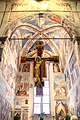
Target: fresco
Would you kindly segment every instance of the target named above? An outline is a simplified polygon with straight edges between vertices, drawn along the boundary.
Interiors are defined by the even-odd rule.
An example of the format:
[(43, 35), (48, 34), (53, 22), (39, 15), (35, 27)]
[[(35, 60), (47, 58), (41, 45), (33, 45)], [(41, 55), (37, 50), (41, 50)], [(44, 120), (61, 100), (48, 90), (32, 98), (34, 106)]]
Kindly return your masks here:
[(80, 116), (80, 101), (77, 106), (77, 115)]
[(0, 89), (0, 93), (4, 98), (5, 99), (12, 105), (13, 108), (14, 95), (15, 83), (15, 82), (17, 70), (15, 63), (14, 58), (11, 52), (10, 45), (9, 47), (9, 43), (10, 42), (6, 41), (5, 46), (3, 50), (2, 58), (1, 65), (1, 80), (0, 84), (1, 88)]
[(53, 63), (53, 71), (54, 73), (59, 72), (60, 72), (60, 69), (59, 64)]
[(4, 96), (0, 95), (0, 119), (3, 120), (9, 120), (13, 118), (11, 118), (12, 116), (12, 108), (9, 102), (4, 98), (2, 97)]
[(21, 111), (20, 110), (16, 110), (15, 109), (14, 114), (13, 120), (17, 120), (15, 119), (19, 120), (18, 119), (20, 120), (21, 118)]
[[(65, 59), (65, 63), (67, 63), (67, 60), (70, 55), (71, 52), (73, 47), (72, 44), (72, 42), (68, 39), (66, 39), (65, 42), (65, 47), (64, 54), (65, 58), (63, 59)], [(68, 36), (68, 38), (69, 38), (69, 37)]]
[(23, 74), (24, 75), (19, 75), (17, 80), (16, 83), (16, 95), (19, 96), (29, 96), (29, 75)]
[(68, 106), (67, 103), (68, 105), (67, 100), (56, 100), (56, 119), (59, 120), (60, 117), (65, 118), (63, 117), (67, 115), (66, 114), (68, 110)]
[(23, 63), (25, 64), (21, 64), (19, 68), (19, 71), (22, 72), (30, 72), (30, 63)]
[[(72, 36), (71, 30), (69, 25), (67, 28), (66, 26), (67, 30), (60, 26), (65, 25), (65, 19), (64, 21), (58, 16), (46, 14), (40, 13), (41, 14), (37, 14), (23, 18), (19, 19), (19, 22), (16, 22), (11, 25), (11, 27), (10, 38), (14, 38), (15, 39), (11, 41), (9, 49), (8, 48), (8, 44), (7, 44), (4, 55), (2, 56), (4, 57), (3, 59), (2, 70), (2, 74), (5, 79), (9, 85), (10, 87), (10, 89), (6, 87), (7, 94), (6, 94), (11, 103), (12, 101), (13, 95), (11, 94), (12, 92), (13, 89), (14, 91), (14, 82), (15, 80), (17, 85), (15, 91), (15, 92), (17, 96), (29, 96), (29, 75), (26, 74), (26, 72), (30, 72), (30, 68), (29, 64), (21, 64), (19, 71), (20, 72), (24, 72), (24, 75), (23, 73), (19, 73), (18, 79), (16, 81), (15, 79), (17, 72), (17, 67), (15, 66), (18, 66), (19, 60), (20, 51), (22, 51), (22, 55), (26, 54), (31, 52), (33, 48), (33, 43), (35, 47), (35, 44), (36, 40), (40, 40), (42, 39), (46, 41), (46, 39), (51, 42), (53, 46), (52, 47), (47, 45), (47, 42), (45, 42), (45, 49), (51, 51), (54, 55), (54, 53), (58, 53), (59, 50), (60, 52), (62, 38), (67, 37), (67, 38), (70, 37), (67, 32), (67, 31), (71, 33)], [(60, 97), (64, 98), (67, 95), (65, 83), (65, 79), (64, 75), (60, 75), (62, 76), (56, 76), (54, 81), (55, 93), (55, 97)], [(73, 67), (74, 58), (72, 58), (72, 62), (71, 63), (70, 61), (69, 66), (71, 66), (68, 72), (69, 72), (70, 76), (69, 81), (69, 88), (70, 90), (72, 86), (75, 82), (74, 76), (78, 77), (76, 66), (74, 71), (73, 70), (74, 65)], [(60, 69), (58, 64), (56, 64), (57, 70), (57, 72), (60, 72)], [(77, 98), (78, 92), (77, 94), (78, 89), (76, 86), (76, 100), (77, 102)], [(54, 66), (53, 64), (53, 71), (56, 72), (55, 67), (54, 69), (55, 64)], [(14, 7), (19, 4), (16, 3), (11, 7)], [(59, 5), (58, 3), (58, 6), (63, 6), (65, 5)], [(66, 6), (70, 7), (70, 6), (66, 4), (65, 6)], [(4, 86), (2, 86), (3, 88), (3, 93), (4, 91)], [(17, 40), (19, 37), (20, 42)], [(11, 91), (11, 93), (9, 93), (9, 89)], [(68, 47), (66, 48), (68, 51)], [(75, 75), (73, 72), (75, 71)], [(12, 55), (10, 58), (11, 53)], [(61, 39), (59, 39), (57, 38), (61, 38)], [(66, 46), (70, 45), (66, 43), (68, 45)], [(9, 62), (12, 61), (11, 63)], [(15, 8), (11, 8), (13, 9)], [(58, 28), (57, 26), (58, 24)], [(16, 42), (15, 40), (16, 38)], [(10, 54), (8, 54), (9, 52)], [(29, 42), (30, 41), (32, 42)], [(53, 47), (54, 46), (56, 47)], [(56, 49), (53, 49), (54, 48)]]
[(70, 90), (75, 83), (79, 76), (79, 68), (77, 64), (76, 63), (76, 57), (74, 52), (73, 50), (71, 57), (69, 61), (69, 63), (66, 70), (66, 80), (68, 81), (67, 84), (69, 85), (67, 85), (69, 89), (67, 90)]
[(69, 105), (70, 109), (70, 113), (73, 114), (77, 115), (78, 111), (77, 109), (76, 111), (76, 106), (77, 108), (80, 101), (80, 96), (79, 92), (80, 86), (80, 80), (78, 80), (79, 78), (79, 67), (76, 61), (77, 61), (76, 58), (75, 52), (73, 51), (70, 58), (69, 63), (66, 70), (66, 79), (67, 87), (68, 89), (66, 90), (70, 91), (71, 89), (71, 91), (68, 97), (70, 99), (68, 99), (70, 102), (70, 107)]
[[(13, 39), (11, 43), (11, 48), (14, 54), (17, 53), (16, 55), (18, 58), (19, 52), (19, 51), (21, 48), (25, 48), (26, 44), (28, 48), (25, 52), (28, 53), (31, 51), (32, 47), (32, 46), (35, 42), (36, 45), (36, 40), (38, 40), (42, 39), (46, 40), (47, 39), (51, 41), (56, 48), (56, 49), (60, 49), (61, 43), (60, 45), (62, 38), (68, 38), (70, 37), (67, 32), (62, 26), (61, 28), (63, 21), (59, 16), (55, 15), (40, 13), (38, 14), (37, 14), (30, 16), (26, 16), (23, 18), (19, 19), (19, 22), (15, 21), (15, 23), (10, 26), (10, 33), (9, 30), (7, 30), (7, 34), (9, 35), (10, 34), (10, 38)], [(45, 42), (45, 46), (46, 50), (48, 50), (54, 53), (54, 52), (50, 46), (47, 46), (47, 42)], [(35, 40), (33, 43), (33, 44), (29, 42), (31, 40)], [(20, 41), (17, 41), (18, 37)], [(65, 25), (65, 20), (64, 23)], [(16, 40), (17, 42), (14, 41)], [(15, 43), (15, 47), (14, 45)], [(71, 33), (71, 30), (70, 31)], [(42, 34), (39, 34), (40, 33)]]
[[(76, 95), (77, 97), (76, 91), (76, 87), (73, 88), (75, 89), (73, 89), (71, 94), (70, 95), (70, 103), (74, 109), (74, 105), (76, 104)], [(73, 93), (75, 94), (72, 94)]]
[(14, 58), (12, 53), (11, 52), (10, 46), (7, 44), (9, 43), (7, 43), (3, 51), (2, 58), (1, 66), (2, 65), (1, 67), (2, 71), (3, 78), (4, 77), (7, 81), (9, 84), (10, 78), (14, 79), (15, 77), (15, 73), (16, 75), (17, 69), (15, 64), (15, 60), (14, 59), (16, 58)]
[(69, 102), (70, 100), (70, 104), (69, 108), (70, 106), (70, 111), (72, 114), (76, 114), (76, 115), (80, 114), (79, 111), (80, 113), (79, 107), (78, 109), (80, 101), (80, 96), (79, 92), (80, 88), (80, 80), (72, 90), (69, 96), (70, 97)]
[(66, 97), (67, 94), (65, 82), (65, 78), (64, 74), (59, 75), (55, 76), (54, 80), (54, 84), (55, 96), (56, 97), (61, 98), (59, 97), (63, 98)]
[(22, 99), (17, 99), (19, 98), (15, 99), (15, 107), (21, 108), (22, 106)]
[(23, 112), (22, 120), (28, 120), (28, 114), (25, 109)]
[(12, 116), (12, 112), (14, 105), (14, 97), (15, 83), (17, 71), (17, 65), (16, 67), (17, 63), (16, 59), (18, 55), (18, 51), (19, 52), (17, 49), (19, 48), (14, 47), (14, 44), (16, 43), (12, 42), (15, 43), (11, 46), (9, 41), (6, 41), (5, 44), (5, 46), (3, 50), (1, 65), (1, 73), (0, 88), (0, 97), (1, 101), (0, 104), (1, 102), (0, 106), (1, 108), (0, 112), (0, 116), (1, 120), (4, 120), (2, 119), (7, 120), (8, 118), (8, 120), (12, 119), (11, 116)]
[(76, 86), (76, 102), (78, 102), (79, 104), (80, 100), (80, 92), (79, 94), (80, 88), (80, 80), (79, 80), (77, 85)]

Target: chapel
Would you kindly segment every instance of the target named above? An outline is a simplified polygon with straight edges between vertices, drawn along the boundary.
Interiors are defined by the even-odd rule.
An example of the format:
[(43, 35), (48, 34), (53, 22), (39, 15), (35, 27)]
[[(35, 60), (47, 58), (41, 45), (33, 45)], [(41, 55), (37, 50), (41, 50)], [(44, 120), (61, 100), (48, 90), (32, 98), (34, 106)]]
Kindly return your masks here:
[(80, 1), (78, 0), (0, 0), (0, 120), (80, 120)]

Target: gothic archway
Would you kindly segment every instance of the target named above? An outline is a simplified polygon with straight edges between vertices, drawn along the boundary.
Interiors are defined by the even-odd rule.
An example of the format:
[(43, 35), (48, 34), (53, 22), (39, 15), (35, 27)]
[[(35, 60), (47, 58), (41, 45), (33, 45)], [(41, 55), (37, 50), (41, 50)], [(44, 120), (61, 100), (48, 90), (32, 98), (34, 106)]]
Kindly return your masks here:
[[(6, 34), (9, 38), (12, 49), (14, 49), (14, 45), (18, 47), (18, 48), (15, 47), (18, 50), (16, 51), (20, 51), (20, 53), (18, 53), (18, 56), (25, 55), (31, 56), (35, 56), (35, 50), (33, 50), (33, 48), (36, 44), (36, 41), (39, 40), (43, 40), (43, 41), (45, 45), (45, 55), (50, 56), (55, 55), (53, 54), (59, 55), (62, 67), (65, 67), (62, 64), (62, 62), (65, 63), (64, 60), (63, 56), (66, 56), (66, 60), (68, 56), (67, 54), (69, 54), (69, 49), (70, 51), (72, 47), (72, 43), (71, 41), (74, 35), (76, 36), (76, 28), (65, 19), (61, 19), (59, 16), (52, 14), (42, 13), (38, 13), (40, 14), (35, 14), (31, 16), (29, 16), (22, 18), (19, 19), (14, 22), (7, 27), (3, 34)], [(69, 47), (67, 52), (67, 48), (65, 48), (65, 44), (69, 44)], [(61, 46), (64, 46), (64, 48), (61, 48)], [(16, 40), (16, 44), (15, 42)]]

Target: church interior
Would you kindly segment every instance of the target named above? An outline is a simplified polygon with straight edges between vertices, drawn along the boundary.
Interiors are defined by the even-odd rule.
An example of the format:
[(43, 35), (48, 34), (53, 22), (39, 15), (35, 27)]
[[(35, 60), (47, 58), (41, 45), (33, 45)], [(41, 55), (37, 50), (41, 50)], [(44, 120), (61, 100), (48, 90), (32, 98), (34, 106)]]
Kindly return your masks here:
[(0, 120), (80, 120), (80, 1), (78, 0), (0, 0)]

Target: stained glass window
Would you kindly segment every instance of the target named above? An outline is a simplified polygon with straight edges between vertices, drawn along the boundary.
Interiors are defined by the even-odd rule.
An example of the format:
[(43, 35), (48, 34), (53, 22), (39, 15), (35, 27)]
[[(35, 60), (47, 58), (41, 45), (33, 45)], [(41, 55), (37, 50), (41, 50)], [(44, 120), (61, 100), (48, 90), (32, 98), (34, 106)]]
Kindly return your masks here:
[(49, 82), (46, 78), (46, 80), (44, 80), (43, 94), (42, 96), (36, 96), (36, 86), (34, 89), (34, 114), (39, 114), (43, 113), (46, 114), (50, 114), (50, 99), (49, 86)]

